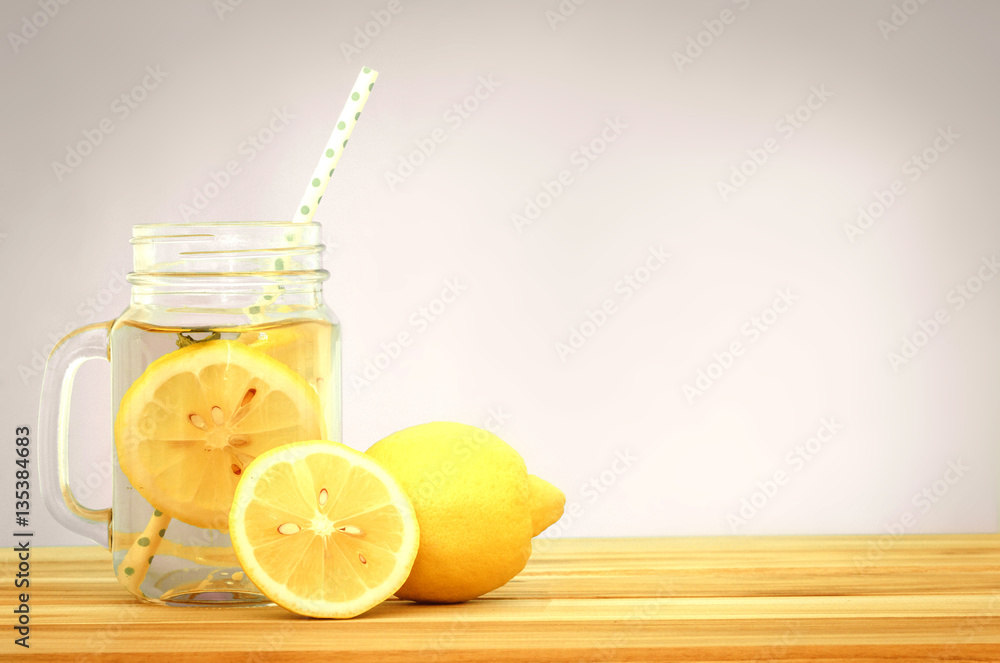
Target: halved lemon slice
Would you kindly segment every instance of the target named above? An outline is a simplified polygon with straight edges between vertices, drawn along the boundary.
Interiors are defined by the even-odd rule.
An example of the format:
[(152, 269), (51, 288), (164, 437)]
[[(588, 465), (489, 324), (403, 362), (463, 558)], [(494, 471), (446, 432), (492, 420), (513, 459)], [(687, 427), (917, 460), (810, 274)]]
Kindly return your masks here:
[(248, 466), (237, 488), (229, 520), (230, 538), (242, 568), (258, 588), (274, 602), (295, 613), (315, 617), (351, 618), (377, 605), (397, 591), (406, 580), (417, 553), (419, 534), (415, 511), (400, 486), (376, 461), (337, 442), (311, 441), (292, 444), (266, 452)]
[(340, 329), (326, 321), (308, 320), (290, 325), (282, 325), (243, 333), (236, 339), (285, 364), (301, 376), (322, 396), (328, 392), (329, 370), (331, 363), (331, 352)]
[(186, 523), (203, 528), (226, 529), (234, 492), (245, 467), (261, 453), (284, 444), (325, 436), (319, 396), (303, 379), (280, 362), (235, 341), (220, 340), (198, 343), (170, 353), (152, 362), (122, 397), (115, 423), (115, 438), (120, 467), (135, 489), (155, 508)]

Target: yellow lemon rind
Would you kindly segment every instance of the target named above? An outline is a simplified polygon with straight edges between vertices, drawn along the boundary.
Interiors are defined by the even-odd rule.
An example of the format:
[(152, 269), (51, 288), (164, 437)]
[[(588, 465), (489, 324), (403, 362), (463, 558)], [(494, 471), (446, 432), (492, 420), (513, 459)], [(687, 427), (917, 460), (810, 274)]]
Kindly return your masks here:
[(318, 394), (297, 374), (284, 364), (238, 341), (214, 340), (194, 344), (163, 355), (149, 364), (144, 371), (132, 384), (121, 399), (115, 421), (114, 432), (117, 456), (121, 470), (134, 488), (156, 509), (192, 526), (225, 531), (228, 523), (227, 511), (209, 514), (202, 509), (186, 509), (168, 494), (158, 488), (154, 473), (138, 465), (129, 449), (123, 448), (127, 441), (138, 436), (130, 432), (146, 401), (141, 396), (151, 394), (171, 377), (185, 371), (193, 372), (222, 359), (224, 352), (227, 360), (235, 355), (246, 364), (254, 363), (265, 367), (272, 382), (280, 382), (304, 400), (307, 409), (314, 413), (320, 436), (326, 436), (326, 427)]
[[(394, 479), (377, 461), (340, 443), (326, 440), (315, 440), (293, 443), (272, 449), (258, 456), (247, 468), (237, 487), (229, 517), (230, 535), (233, 547), (244, 571), (254, 584), (274, 603), (296, 614), (319, 618), (350, 618), (366, 612), (394, 594), (405, 583), (416, 556), (419, 543), (419, 527), (415, 512), (406, 494)], [(250, 503), (258, 499), (254, 494), (257, 481), (269, 468), (280, 462), (301, 460), (314, 453), (329, 453), (337, 455), (371, 473), (385, 485), (391, 497), (391, 504), (398, 509), (403, 522), (403, 538), (397, 556), (398, 563), (391, 574), (380, 584), (350, 601), (336, 602), (307, 599), (289, 591), (284, 584), (276, 581), (260, 564), (241, 524)]]

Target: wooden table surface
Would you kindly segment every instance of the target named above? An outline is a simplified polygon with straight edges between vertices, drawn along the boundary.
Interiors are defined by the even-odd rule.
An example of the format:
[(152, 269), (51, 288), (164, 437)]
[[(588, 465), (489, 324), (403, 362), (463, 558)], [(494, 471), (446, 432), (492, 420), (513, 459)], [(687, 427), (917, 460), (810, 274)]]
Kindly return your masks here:
[[(901, 660), (1000, 661), (1000, 538), (990, 535), (884, 537), (768, 537), (573, 539), (538, 541), (527, 569), (504, 587), (474, 601), (456, 605), (420, 605), (392, 599), (354, 620), (330, 621), (298, 617), (278, 607), (236, 608), (181, 608), (139, 604), (112, 578), (110, 554), (96, 547), (39, 548), (31, 551), (31, 649), (13, 646), (11, 602), (5, 600), (0, 659), (54, 661), (128, 660), (213, 661), (671, 661), (864, 661)], [(13, 556), (9, 549), (0, 554), (6, 597), (10, 598)]]

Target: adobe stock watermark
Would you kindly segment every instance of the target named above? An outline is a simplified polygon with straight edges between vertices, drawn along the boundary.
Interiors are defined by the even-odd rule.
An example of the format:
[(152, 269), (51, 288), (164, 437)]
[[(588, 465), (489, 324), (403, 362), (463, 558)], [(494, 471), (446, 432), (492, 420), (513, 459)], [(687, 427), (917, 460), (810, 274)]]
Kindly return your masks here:
[(606, 468), (580, 485), (579, 492), (584, 502), (567, 500), (562, 518), (545, 530), (535, 541), (535, 547), (540, 550), (547, 550), (551, 545), (551, 540), (560, 536), (571, 530), (584, 516), (587, 506), (593, 506), (602, 499), (633, 466), (642, 459), (626, 447), (613, 450), (613, 457)]
[(363, 50), (369, 46), (391, 23), (394, 17), (401, 13), (404, 8), (400, 0), (389, 0), (384, 9), (372, 10), (369, 13), (373, 19), (360, 26), (355, 26), (353, 38), (350, 43), (341, 40), (339, 47), (347, 63), (351, 63), (354, 57), (362, 54)]
[(334, 238), (331, 231), (331, 234), (324, 236), (323, 239), (324, 249), (322, 254), (325, 260), (331, 257), (342, 247), (342, 243)]
[(761, 147), (748, 148), (745, 152), (747, 158), (730, 168), (730, 174), (727, 180), (717, 180), (716, 189), (722, 201), (726, 202), (743, 187), (769, 160), (781, 147), (781, 141), (788, 141), (813, 118), (815, 113), (824, 107), (833, 95), (823, 83), (818, 86), (812, 86), (804, 101), (776, 121), (775, 130), (778, 136), (766, 138)]
[(430, 637), (428, 641), (423, 644), (419, 651), (420, 656), (414, 659), (418, 661), (437, 662), (443, 653), (453, 648), (458, 635), (468, 630), (472, 622), (465, 612), (459, 612), (449, 620), (449, 626), (444, 632), (440, 632)]
[[(126, 603), (116, 611), (114, 621), (103, 624), (103, 628), (90, 630), (87, 640), (87, 652), (78, 654), (74, 661), (78, 663), (87, 663), (91, 661), (106, 660), (106, 655), (110, 653), (116, 642), (126, 638), (134, 637), (123, 625), (134, 623), (141, 618), (144, 607), (138, 604)], [(248, 635), (245, 644), (252, 644), (246, 659), (248, 663), (254, 663), (272, 660), (271, 654), (281, 650), (286, 642), (294, 632), (294, 627), (287, 622), (277, 629), (269, 629), (265, 632)]]
[(69, 4), (71, 0), (38, 0), (37, 4), (40, 10), (22, 17), (17, 32), (9, 31), (7, 36), (13, 51), (16, 54), (45, 28), (60, 12), (63, 7)]
[(425, 474), (411, 494), (416, 495), (423, 499), (428, 499), (442, 486), (449, 482), (460, 470), (459, 464), (464, 464), (483, 447), (486, 443), (491, 441), (490, 433), (496, 435), (511, 418), (511, 414), (505, 411), (502, 406), (490, 407), (481, 427), (473, 429), (467, 437), (453, 447), (451, 451), (453, 460), (448, 460), (432, 471)]
[(901, 337), (898, 351), (888, 351), (887, 358), (893, 372), (897, 372), (915, 358), (924, 347), (952, 320), (951, 314), (965, 308), (1000, 271), (1000, 264), (995, 253), (991, 256), (982, 258), (975, 273), (953, 287), (947, 294), (945, 300), (951, 307), (938, 307), (929, 317), (918, 320), (916, 330)]
[(596, 309), (585, 309), (585, 319), (570, 328), (566, 341), (556, 341), (555, 346), (556, 354), (565, 365), (568, 358), (582, 349), (597, 332), (620, 310), (620, 305), (632, 299), (651, 279), (654, 274), (664, 267), (671, 255), (665, 252), (662, 246), (657, 247), (651, 246), (647, 248), (647, 255), (641, 263), (624, 274), (612, 285), (615, 296), (604, 299)]
[(408, 318), (409, 328), (395, 335), (391, 341), (380, 343), (380, 351), (373, 357), (366, 360), (361, 371), (353, 374), (350, 379), (356, 395), (365, 388), (369, 386), (401, 356), (404, 349), (413, 345), (416, 337), (426, 332), (434, 322), (441, 318), (467, 289), (467, 285), (460, 282), (457, 277), (446, 278), (439, 295), (414, 310)]
[(109, 459), (91, 463), (91, 469), (84, 478), (82, 487), (74, 491), (74, 495), (78, 500), (85, 501), (92, 495), (94, 491), (100, 488), (110, 480), (113, 474), (113, 468)]
[[(717, 18), (708, 19), (701, 21), (704, 28), (695, 34), (688, 36), (685, 47), (681, 50), (673, 52), (672, 57), (679, 72), (683, 73), (685, 68), (691, 65), (707, 51), (720, 38), (727, 28), (736, 22), (738, 14), (729, 8), (723, 8)], [(751, 0), (731, 0), (741, 12), (746, 10), (751, 4)]]
[[(885, 189), (875, 189), (872, 193), (872, 201), (857, 208), (856, 222), (842, 224), (849, 243), (853, 244), (879, 220), (907, 190), (904, 178), (894, 178)], [(908, 182), (913, 183), (920, 179), (939, 159), (941, 155), (949, 150), (961, 136), (953, 131), (949, 124), (947, 127), (939, 127), (935, 137), (928, 147), (906, 159), (901, 166), (902, 174)]]
[(591, 662), (598, 661), (627, 660), (643, 660), (630, 657), (623, 659), (618, 658), (618, 653), (621, 649), (625, 648), (640, 635), (653, 626), (652, 622), (658, 614), (657, 608), (664, 605), (664, 599), (677, 596), (672, 578), (658, 580), (656, 589), (651, 597), (640, 599), (635, 607), (628, 612), (616, 618), (616, 622), (621, 624), (621, 628), (611, 635), (605, 636), (594, 642), (592, 646), (595, 655), (583, 659)]
[(57, 181), (61, 183), (66, 176), (70, 174), (103, 143), (107, 136), (114, 132), (119, 123), (127, 119), (170, 74), (162, 71), (159, 66), (148, 65), (145, 69), (144, 74), (138, 83), (111, 101), (109, 109), (113, 117), (103, 117), (94, 128), (89, 128), (82, 131), (83, 139), (74, 144), (66, 145), (66, 155), (64, 161), (53, 161), (51, 165)]
[(879, 30), (882, 36), (884, 41), (888, 41), (891, 35), (899, 30), (908, 23), (911, 17), (915, 15), (929, 0), (902, 0), (899, 4), (893, 3), (891, 11), (887, 19), (881, 18), (876, 21), (876, 26)]
[(220, 195), (232, 182), (234, 177), (242, 173), (243, 167), (251, 162), (275, 140), (276, 136), (285, 130), (296, 116), (288, 111), (285, 106), (280, 109), (274, 108), (270, 117), (260, 129), (248, 135), (236, 146), (234, 157), (229, 159), (220, 169), (211, 171), (208, 178), (204, 183), (193, 188), (191, 200), (178, 204), (178, 212), (184, 222), (188, 222), (209, 207), (212, 201)]
[(477, 85), (470, 94), (444, 111), (441, 117), (445, 126), (438, 126), (425, 135), (414, 139), (415, 149), (404, 155), (400, 155), (395, 170), (384, 170), (384, 178), (390, 190), (394, 192), (399, 185), (416, 172), (437, 149), (439, 145), (447, 141), (449, 134), (461, 127), (502, 84), (494, 80), (493, 74), (479, 76)]
[(101, 317), (106, 319), (114, 316), (103, 314), (119, 293), (129, 293), (131, 287), (125, 277), (125, 272), (111, 272), (106, 285), (98, 291), (96, 295), (88, 297), (79, 303), (75, 310), (76, 317), (67, 322), (62, 328), (48, 333), (40, 346), (33, 349), (29, 361), (20, 363), (17, 367), (18, 373), (24, 385), (28, 385), (30, 381), (41, 375), (44, 370), (47, 358), (55, 346), (67, 335), (79, 328), (95, 322)]
[(585, 4), (586, 0), (560, 0), (554, 9), (548, 9), (543, 13), (551, 29), (554, 33), (560, 24), (566, 22), (576, 11), (579, 6)]
[(774, 663), (778, 661), (790, 660), (789, 650), (800, 642), (803, 636), (803, 631), (799, 622), (795, 621), (790, 621), (787, 625), (779, 641), (772, 644), (762, 647), (748, 663)]
[(285, 643), (295, 635), (296, 631), (295, 627), (289, 622), (284, 622), (275, 634), (271, 627), (247, 638), (255, 643), (247, 658), (247, 663), (263, 663), (273, 659), (273, 654), (283, 650)]
[(984, 609), (978, 610), (973, 614), (964, 619), (955, 632), (961, 638), (947, 643), (940, 649), (936, 650), (934, 658), (928, 659), (928, 663), (942, 661), (954, 661), (963, 659), (962, 646), (971, 643), (979, 637), (986, 629), (990, 629), (991, 634), (995, 632), (995, 625), (996, 619), (1000, 614), (1000, 592), (994, 591), (989, 595), (989, 599)]
[(940, 502), (944, 499), (954, 486), (970, 473), (971, 469), (960, 456), (959, 458), (947, 461), (945, 468), (938, 478), (912, 495), (910, 501), (916, 512), (908, 510), (901, 513), (898, 519), (884, 526), (886, 534), (868, 539), (864, 555), (855, 555), (853, 559), (855, 569), (862, 572), (876, 565), (897, 543), (899, 538), (918, 524), (923, 516), (927, 514)]
[(228, 14), (235, 12), (237, 8), (241, 7), (245, 0), (213, 0), (212, 5), (220, 22), (225, 20)]
[(742, 497), (736, 510), (726, 514), (726, 519), (732, 533), (736, 533), (764, 509), (784, 488), (790, 484), (795, 476), (804, 470), (809, 463), (834, 439), (844, 426), (835, 416), (822, 417), (814, 435), (802, 442), (795, 445), (784, 457), (785, 465), (773, 472), (771, 476), (762, 481), (758, 481), (754, 490), (747, 496)]
[(690, 406), (696, 399), (704, 396), (735, 364), (737, 359), (743, 357), (748, 346), (757, 343), (765, 333), (772, 329), (781, 317), (789, 312), (800, 296), (792, 293), (790, 288), (778, 288), (771, 304), (758, 313), (752, 316), (740, 326), (740, 337), (747, 339), (746, 343), (736, 338), (726, 345), (724, 350), (713, 353), (712, 358), (706, 366), (698, 369), (694, 380), (690, 383), (683, 383), (681, 390)]
[(543, 181), (537, 194), (524, 198), (525, 205), (522, 211), (511, 214), (511, 221), (518, 234), (539, 219), (544, 211), (550, 207), (564, 192), (568, 188), (576, 182), (573, 171), (580, 175), (607, 151), (608, 146), (618, 140), (628, 125), (623, 123), (620, 116), (605, 119), (603, 127), (597, 136), (582, 144), (569, 156), (570, 168), (560, 170), (553, 179)]
[(125, 632), (125, 625), (133, 624), (139, 618), (142, 608), (136, 604), (126, 603), (117, 610), (113, 622), (105, 622), (100, 629), (88, 629), (86, 653), (81, 653), (74, 659), (76, 663), (85, 663), (90, 661), (102, 659), (115, 643), (124, 637), (133, 637)]

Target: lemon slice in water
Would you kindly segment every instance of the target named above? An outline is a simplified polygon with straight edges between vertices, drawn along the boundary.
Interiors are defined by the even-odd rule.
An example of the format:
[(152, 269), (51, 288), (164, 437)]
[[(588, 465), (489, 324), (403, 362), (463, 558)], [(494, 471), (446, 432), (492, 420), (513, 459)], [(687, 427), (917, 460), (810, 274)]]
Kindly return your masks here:
[(303, 377), (321, 396), (328, 390), (329, 370), (334, 342), (339, 332), (339, 328), (324, 321), (305, 321), (290, 325), (279, 326), (242, 333), (238, 340), (286, 365)]
[(115, 423), (115, 439), (120, 467), (135, 489), (157, 509), (188, 524), (203, 528), (226, 529), (234, 492), (245, 468), (258, 456), (267, 450), (292, 442), (325, 436), (319, 397), (306, 381), (280, 362), (235, 341), (219, 340), (197, 343), (168, 354), (152, 362), (122, 397)]

